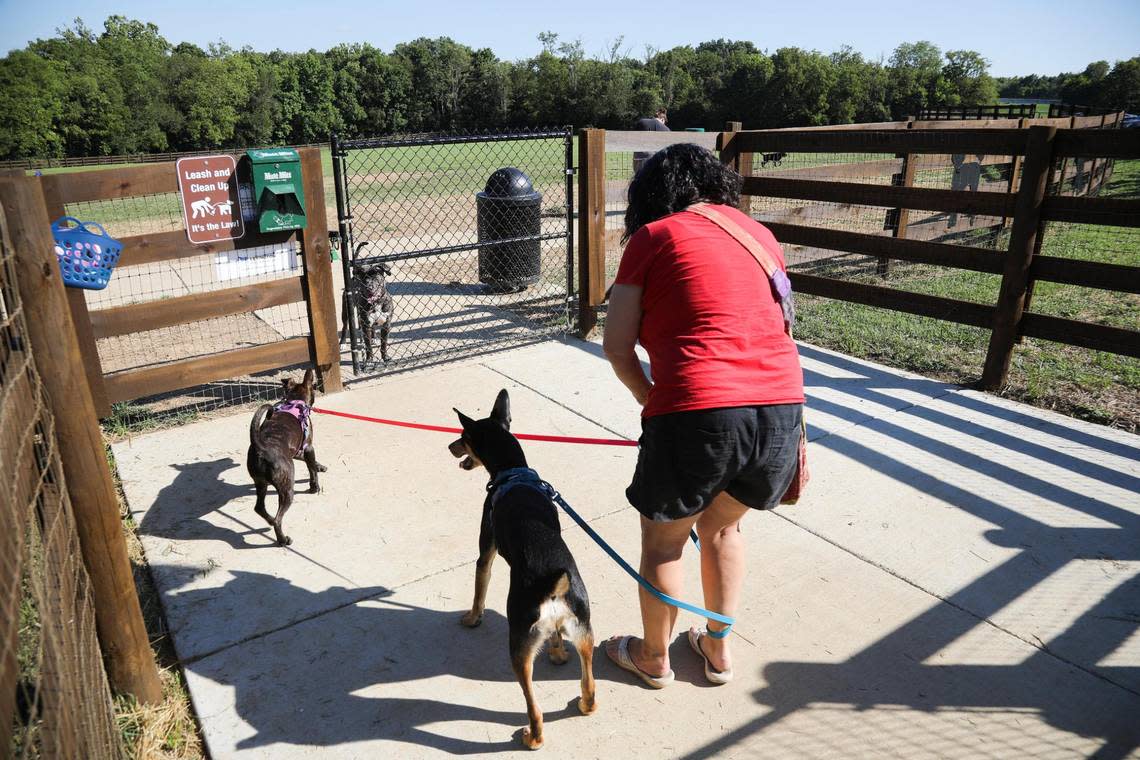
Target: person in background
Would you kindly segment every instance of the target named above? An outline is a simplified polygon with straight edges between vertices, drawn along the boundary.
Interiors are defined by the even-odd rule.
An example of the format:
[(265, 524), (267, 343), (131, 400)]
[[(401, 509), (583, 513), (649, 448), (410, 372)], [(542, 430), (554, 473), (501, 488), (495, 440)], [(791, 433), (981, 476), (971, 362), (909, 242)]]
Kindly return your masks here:
[[(659, 108), (654, 117), (646, 117), (638, 119), (635, 126), (637, 131), (671, 131), (667, 125), (667, 114), (665, 108)], [(644, 163), (653, 153), (652, 151), (639, 151), (634, 153), (633, 166), (634, 176), (639, 171)]]

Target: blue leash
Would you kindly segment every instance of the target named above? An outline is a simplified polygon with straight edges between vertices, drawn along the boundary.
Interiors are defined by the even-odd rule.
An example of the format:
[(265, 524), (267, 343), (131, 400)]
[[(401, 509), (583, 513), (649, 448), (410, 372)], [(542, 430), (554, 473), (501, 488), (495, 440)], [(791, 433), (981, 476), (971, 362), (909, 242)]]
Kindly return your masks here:
[[(727, 625), (724, 629), (717, 631), (706, 629), (707, 635), (715, 639), (722, 639), (728, 637), (735, 622), (734, 618), (676, 599), (658, 590), (634, 569), (595, 531), (585, 521), (548, 482), (541, 480), (535, 471), (529, 468), (513, 468), (501, 472), (488, 486), (488, 490), (496, 490), (492, 499), (492, 505), (511, 488), (517, 486), (527, 486), (542, 491), (564, 510), (611, 558), (645, 590), (664, 603)], [(700, 543), (694, 530), (690, 532), (691, 537), (699, 552)]]

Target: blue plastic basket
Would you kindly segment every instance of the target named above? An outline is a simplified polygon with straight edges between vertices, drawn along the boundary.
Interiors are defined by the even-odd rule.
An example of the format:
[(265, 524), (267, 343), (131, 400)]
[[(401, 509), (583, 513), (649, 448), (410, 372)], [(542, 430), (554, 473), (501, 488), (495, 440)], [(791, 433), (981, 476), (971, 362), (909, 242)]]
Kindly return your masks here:
[[(122, 249), (122, 243), (108, 235), (100, 224), (93, 222), (83, 222), (73, 217), (67, 216), (55, 221), (52, 226), (55, 248), (64, 282), (67, 286), (101, 291), (107, 286), (114, 267), (117, 263)], [(88, 228), (97, 228), (97, 233)]]

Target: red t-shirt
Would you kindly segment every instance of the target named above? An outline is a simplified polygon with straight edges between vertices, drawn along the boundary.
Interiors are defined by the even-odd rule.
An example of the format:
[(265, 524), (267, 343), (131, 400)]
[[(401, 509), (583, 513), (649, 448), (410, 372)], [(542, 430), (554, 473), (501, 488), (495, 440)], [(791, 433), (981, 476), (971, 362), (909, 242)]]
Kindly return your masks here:
[[(682, 211), (648, 224), (631, 236), (622, 257), (615, 284), (642, 286), (642, 319), (638, 340), (649, 353), (653, 385), (642, 413), (645, 417), (688, 410), (804, 402), (803, 377), (796, 346), (784, 330), (783, 314), (765, 273), (747, 249), (718, 226), (695, 213)], [(770, 231), (735, 208), (719, 205), (714, 208), (734, 219), (784, 266), (782, 250)]]

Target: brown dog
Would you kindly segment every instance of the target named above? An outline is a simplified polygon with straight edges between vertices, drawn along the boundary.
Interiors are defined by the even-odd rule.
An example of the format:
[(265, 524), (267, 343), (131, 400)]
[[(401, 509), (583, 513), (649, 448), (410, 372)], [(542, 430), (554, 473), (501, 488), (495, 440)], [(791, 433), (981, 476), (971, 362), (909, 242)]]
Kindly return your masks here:
[[(316, 461), (310, 412), (315, 396), (313, 387), (314, 373), (310, 368), (299, 383), (291, 379), (283, 379), (284, 400), (274, 405), (264, 404), (256, 411), (250, 426), (250, 445), (247, 456), (247, 469), (255, 484), (257, 496), (255, 511), (274, 528), (277, 543), (285, 547), (293, 541), (282, 531), (282, 521), (293, 500), (295, 474), (293, 460), (303, 458), (308, 468), (310, 482), (309, 493), (320, 492), (318, 473), (328, 469)], [(278, 508), (275, 517), (270, 517), (264, 505), (269, 484), (274, 486), (278, 496)]]

